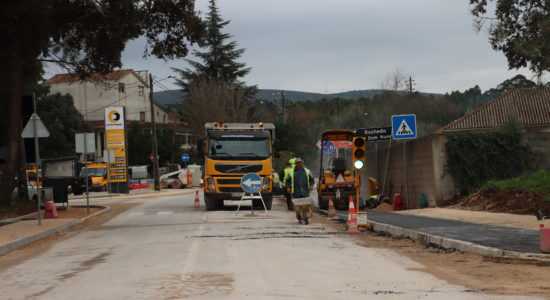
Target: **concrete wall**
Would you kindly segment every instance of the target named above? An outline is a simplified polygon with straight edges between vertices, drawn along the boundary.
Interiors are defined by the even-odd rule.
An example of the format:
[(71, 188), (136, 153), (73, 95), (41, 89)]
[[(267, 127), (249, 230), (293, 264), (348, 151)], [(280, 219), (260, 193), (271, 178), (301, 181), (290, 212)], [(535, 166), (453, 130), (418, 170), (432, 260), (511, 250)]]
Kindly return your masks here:
[[(407, 176), (408, 180), (409, 208), (417, 208), (420, 194), (425, 193), (428, 199), (428, 205), (432, 207), (440, 205), (454, 197), (456, 191), (452, 177), (446, 170), (447, 158), (445, 147), (447, 139), (445, 135), (434, 134), (426, 137), (406, 141)], [(405, 169), (403, 151), (403, 141), (392, 141), (389, 148), (389, 142), (367, 143), (367, 161), (366, 170), (362, 175), (362, 197), (368, 197), (368, 177), (376, 178), (379, 182), (380, 192), (392, 198), (394, 194), (400, 193), (406, 201)], [(546, 130), (525, 132), (523, 137), (524, 141), (533, 149), (539, 159), (534, 166), (536, 170), (542, 169), (550, 170), (550, 132)]]
[[(433, 207), (454, 196), (454, 185), (451, 177), (446, 173), (444, 168), (446, 164), (445, 145), (446, 137), (441, 135), (433, 135), (417, 139), (404, 141), (392, 141), (390, 148), (387, 142), (379, 142), (378, 146), (369, 144), (369, 149), (367, 153), (367, 165), (366, 176), (377, 178), (380, 184), (380, 191), (392, 198), (394, 194), (398, 193), (402, 195), (409, 208), (417, 208), (419, 198), (422, 193), (426, 194), (429, 206)], [(407, 197), (407, 185), (405, 179), (405, 171), (404, 142), (406, 157), (406, 167), (408, 182), (408, 200)]]
[[(144, 113), (145, 117), (144, 122), (150, 122), (151, 118), (149, 96), (149, 87), (141, 80), (138, 73), (129, 73), (118, 80), (97, 82), (93, 81), (85, 81), (69, 82), (50, 84), (50, 93), (70, 94), (73, 98), (76, 109), (83, 115), (86, 121), (100, 121), (104, 120), (104, 108), (111, 106), (122, 106), (126, 107), (127, 120), (137, 121), (141, 121), (141, 114)], [(168, 114), (155, 104), (155, 119), (156, 123), (168, 123)], [(119, 83), (124, 84), (124, 92), (119, 91)]]

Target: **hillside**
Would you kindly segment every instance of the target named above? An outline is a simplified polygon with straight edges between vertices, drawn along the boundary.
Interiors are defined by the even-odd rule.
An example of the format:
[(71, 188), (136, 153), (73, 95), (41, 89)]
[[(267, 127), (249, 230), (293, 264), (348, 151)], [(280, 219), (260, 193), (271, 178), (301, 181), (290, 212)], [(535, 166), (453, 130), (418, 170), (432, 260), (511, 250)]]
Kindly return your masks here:
[[(317, 101), (323, 99), (331, 99), (335, 98), (348, 99), (371, 98), (384, 92), (384, 90), (376, 89), (370, 90), (356, 90), (338, 93), (331, 93), (327, 94), (296, 91), (284, 91), (285, 99), (297, 101)], [(171, 105), (179, 102), (182, 96), (182, 90), (170, 90), (168, 91), (160, 91), (154, 93), (154, 98), (160, 105)], [(256, 95), (258, 99), (270, 101), (281, 99), (281, 90), (267, 89), (259, 89), (257, 95)], [(439, 94), (423, 93), (423, 95), (439, 97), (443, 95)], [(405, 91), (400, 93), (406, 93)]]

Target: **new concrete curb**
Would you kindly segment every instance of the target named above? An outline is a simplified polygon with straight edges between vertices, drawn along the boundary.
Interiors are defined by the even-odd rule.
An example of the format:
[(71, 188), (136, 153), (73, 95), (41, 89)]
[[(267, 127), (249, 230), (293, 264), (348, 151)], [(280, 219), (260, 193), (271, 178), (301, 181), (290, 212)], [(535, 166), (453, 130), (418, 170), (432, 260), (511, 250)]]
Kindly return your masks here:
[[(5, 245), (0, 246), (0, 255), (3, 255), (13, 250), (33, 242), (57, 233), (72, 226), (83, 222), (90, 218), (101, 214), (106, 212), (110, 210), (110, 208), (105, 206), (90, 205), (90, 207), (100, 208), (104, 208), (103, 209), (81, 219), (75, 219), (70, 221), (66, 223), (39, 233), (29, 236), (23, 238)], [(76, 207), (83, 207), (81, 206), (73, 206)]]
[[(463, 252), (473, 253), (488, 257), (493, 257), (500, 261), (510, 261), (510, 259), (517, 259), (521, 260), (534, 261), (535, 264), (550, 265), (550, 255), (539, 253), (525, 253), (483, 246), (469, 242), (438, 236), (387, 224), (366, 220), (369, 225), (369, 230), (376, 232), (387, 234), (394, 237), (410, 238), (426, 246), (446, 249), (457, 250)], [(340, 220), (347, 221), (347, 216), (337, 215)], [(326, 215), (326, 211), (320, 210), (319, 212)]]

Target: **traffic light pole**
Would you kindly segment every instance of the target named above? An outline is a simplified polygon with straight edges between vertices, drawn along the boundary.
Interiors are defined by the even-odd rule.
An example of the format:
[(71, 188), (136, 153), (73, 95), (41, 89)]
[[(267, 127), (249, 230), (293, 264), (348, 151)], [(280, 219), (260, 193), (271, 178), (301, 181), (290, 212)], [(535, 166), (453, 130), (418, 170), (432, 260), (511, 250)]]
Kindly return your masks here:
[(406, 205), (406, 209), (409, 209), (409, 202), (408, 183), (407, 163), (406, 152), (406, 140), (404, 140), (403, 143), (403, 156), (404, 162), (405, 188)]

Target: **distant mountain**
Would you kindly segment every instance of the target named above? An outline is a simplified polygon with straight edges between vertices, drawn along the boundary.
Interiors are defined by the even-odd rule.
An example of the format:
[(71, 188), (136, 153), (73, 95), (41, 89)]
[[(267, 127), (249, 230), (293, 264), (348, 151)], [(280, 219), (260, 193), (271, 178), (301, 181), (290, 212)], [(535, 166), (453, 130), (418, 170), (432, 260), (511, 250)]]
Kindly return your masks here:
[(181, 100), (183, 96), (183, 90), (179, 89), (174, 89), (176, 90), (171, 90), (155, 92), (153, 93), (153, 97), (156, 102), (162, 105), (167, 106), (175, 104), (181, 101)]
[[(288, 99), (298, 101), (315, 101), (323, 99), (341, 98), (344, 99), (371, 98), (375, 96), (384, 92), (384, 90), (358, 90), (350, 91), (339, 93), (333, 93), (327, 94), (296, 91), (289, 91), (285, 90), (284, 93), (285, 99)], [(281, 100), (281, 90), (265, 89), (260, 89), (256, 95), (258, 99), (266, 100), (270, 101), (277, 100)]]
[[(317, 101), (323, 99), (329, 99), (336, 98), (347, 99), (370, 98), (383, 93), (385, 90), (375, 89), (369, 90), (356, 90), (338, 93), (333, 93), (327, 94), (296, 91), (284, 91), (285, 99), (297, 101)], [(161, 91), (153, 93), (155, 101), (162, 105), (169, 106), (175, 104), (181, 100), (183, 94), (182, 90), (171, 90), (167, 91)], [(279, 100), (281, 99), (281, 90), (267, 89), (259, 89), (256, 95), (258, 99), (270, 101)], [(425, 95), (437, 97), (441, 96), (443, 94), (421, 93)], [(406, 93), (405, 91), (398, 93)]]

